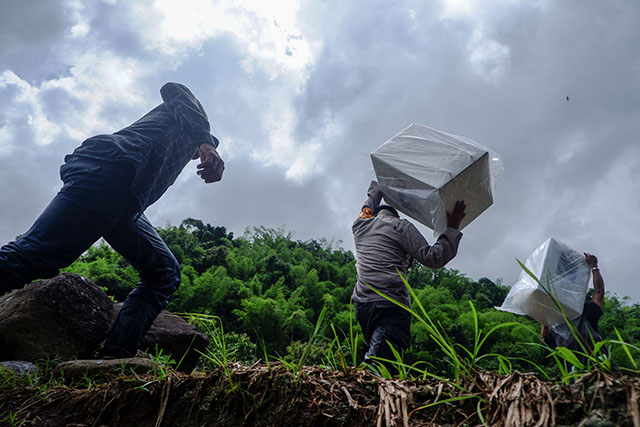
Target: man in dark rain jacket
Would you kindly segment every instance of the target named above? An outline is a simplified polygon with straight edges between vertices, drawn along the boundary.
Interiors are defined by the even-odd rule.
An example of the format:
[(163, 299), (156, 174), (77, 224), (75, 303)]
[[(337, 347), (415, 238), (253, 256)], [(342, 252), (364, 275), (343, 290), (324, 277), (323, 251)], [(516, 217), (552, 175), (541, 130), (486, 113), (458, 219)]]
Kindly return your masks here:
[[(603, 313), (605, 286), (603, 277), (598, 266), (598, 261), (597, 256), (584, 252), (585, 261), (592, 271), (593, 283), (594, 291), (591, 297), (591, 300), (584, 303), (583, 311), (580, 317), (574, 320), (575, 329), (572, 333), (571, 327), (565, 323), (557, 325), (553, 328), (543, 325), (541, 331), (541, 335), (544, 341), (550, 348), (565, 347), (570, 349), (579, 353), (577, 357), (582, 363), (586, 363), (587, 359), (582, 353), (586, 350), (592, 351), (596, 342), (603, 341), (598, 329), (598, 323)], [(580, 344), (576, 339), (576, 337), (582, 341)], [(602, 352), (605, 353), (607, 349), (603, 349)]]
[(208, 184), (222, 179), (224, 163), (216, 150), (219, 141), (211, 134), (208, 118), (200, 103), (187, 87), (176, 83), (167, 83), (160, 90), (163, 102), (133, 124), (112, 134), (95, 136), (86, 140), (71, 154), (66, 156), (59, 172), (64, 185), (29, 230), (14, 241), (0, 248), (0, 295), (23, 286), (35, 279), (55, 276), (61, 268), (68, 266), (101, 237), (137, 269), (141, 281), (128, 296), (109, 334), (101, 356), (127, 357), (134, 356), (142, 338), (177, 288), (181, 279), (179, 264), (144, 214), (145, 209), (159, 199), (190, 160), (199, 158), (198, 175)]

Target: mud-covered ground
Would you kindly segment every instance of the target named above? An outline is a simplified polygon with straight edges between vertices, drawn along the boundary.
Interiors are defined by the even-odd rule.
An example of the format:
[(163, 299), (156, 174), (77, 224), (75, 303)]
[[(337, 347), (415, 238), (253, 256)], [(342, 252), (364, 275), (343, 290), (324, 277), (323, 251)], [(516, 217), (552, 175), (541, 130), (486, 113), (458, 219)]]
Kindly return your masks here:
[(361, 370), (351, 370), (346, 373), (306, 366), (297, 376), (282, 365), (235, 366), (229, 379), (222, 370), (189, 375), (171, 372), (164, 378), (148, 375), (115, 377), (108, 380), (88, 379), (68, 385), (25, 384), (21, 381), (4, 381), (0, 391), (0, 425), (67, 426), (297, 426), (305, 425), (350, 426), (489, 425), (493, 426), (546, 425), (640, 426), (639, 400), (640, 396), (640, 378), (611, 377), (598, 373), (589, 374), (570, 386), (563, 386), (541, 381), (531, 374), (500, 376), (489, 373), (479, 373), (473, 379), (457, 385), (431, 379), (419, 381), (383, 380)]

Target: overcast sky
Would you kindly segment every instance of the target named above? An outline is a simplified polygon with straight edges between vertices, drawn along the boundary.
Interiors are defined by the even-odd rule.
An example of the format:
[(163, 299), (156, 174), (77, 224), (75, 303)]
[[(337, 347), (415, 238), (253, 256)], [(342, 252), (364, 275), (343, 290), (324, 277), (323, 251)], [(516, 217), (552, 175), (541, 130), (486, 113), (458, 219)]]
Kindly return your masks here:
[[(192, 216), (242, 235), (247, 226), (282, 226), (300, 240), (325, 238), (347, 249), (354, 249), (350, 226), (363, 201), (369, 181), (375, 177), (368, 154), (413, 121), (467, 137), (492, 148), (501, 155), (505, 170), (492, 206), (466, 228), (457, 258), (448, 265), (475, 279), (485, 276), (508, 285), (517, 282), (519, 271), (516, 258), (523, 260), (548, 237), (554, 237), (579, 250), (597, 254), (608, 290), (640, 303), (640, 190), (640, 144), (640, 25), (640, 2), (631, 0), (359, 1), (331, 1), (95, 0), (1, 0), (0, 15), (0, 245), (25, 231), (61, 186), (57, 171), (65, 156), (90, 135), (113, 132), (129, 124), (161, 102), (159, 87), (168, 80), (186, 84), (200, 99), (221, 142), (219, 150), (227, 165), (222, 182), (206, 186), (196, 175), (193, 161), (162, 199), (146, 211), (156, 226), (175, 225)], [(420, 226), (430, 242), (434, 233)]]

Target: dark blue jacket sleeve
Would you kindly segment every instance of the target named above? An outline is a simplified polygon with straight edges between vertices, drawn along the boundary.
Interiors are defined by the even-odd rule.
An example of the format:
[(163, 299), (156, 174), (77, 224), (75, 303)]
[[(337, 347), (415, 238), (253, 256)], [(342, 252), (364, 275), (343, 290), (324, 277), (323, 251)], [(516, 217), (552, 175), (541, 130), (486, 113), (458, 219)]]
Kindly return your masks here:
[(199, 101), (195, 96), (186, 86), (176, 83), (167, 83), (161, 88), (160, 92), (164, 103), (183, 131), (191, 135), (193, 139), (200, 144), (205, 143), (213, 144), (214, 148), (218, 146), (218, 140), (210, 132), (210, 126), (207, 115)]

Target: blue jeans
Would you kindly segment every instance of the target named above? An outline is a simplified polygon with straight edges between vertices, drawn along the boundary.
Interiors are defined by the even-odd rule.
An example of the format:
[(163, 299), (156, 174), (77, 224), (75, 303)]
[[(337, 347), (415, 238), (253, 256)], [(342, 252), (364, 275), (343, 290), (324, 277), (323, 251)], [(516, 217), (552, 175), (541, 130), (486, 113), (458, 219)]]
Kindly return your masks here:
[(61, 174), (64, 185), (30, 229), (14, 241), (0, 248), (0, 294), (19, 288), (35, 279), (52, 277), (58, 274), (60, 268), (68, 266), (93, 244), (102, 237), (140, 273), (140, 281), (137, 286), (128, 296), (109, 334), (102, 354), (112, 356), (133, 356), (146, 332), (160, 311), (164, 308), (179, 285), (181, 276), (178, 262), (145, 216), (139, 213), (138, 205), (131, 191), (134, 170), (130, 164), (75, 160), (62, 165)]

